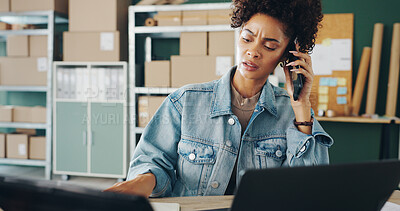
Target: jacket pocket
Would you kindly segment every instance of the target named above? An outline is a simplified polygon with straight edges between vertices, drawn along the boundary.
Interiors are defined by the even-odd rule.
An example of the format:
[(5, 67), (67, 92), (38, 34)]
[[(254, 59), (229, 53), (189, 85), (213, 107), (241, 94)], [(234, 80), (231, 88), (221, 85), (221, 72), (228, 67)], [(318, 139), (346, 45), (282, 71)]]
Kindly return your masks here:
[(258, 164), (259, 168), (263, 168), (280, 167), (285, 159), (286, 159), (286, 149), (287, 151), (286, 139), (282, 138), (275, 138), (271, 139), (268, 139), (257, 141), (253, 144), (255, 144), (255, 163)]
[(193, 191), (201, 195), (201, 189), (204, 189), (211, 174), (213, 166), (216, 161), (216, 154), (217, 150), (214, 146), (190, 140), (181, 139), (178, 145), (178, 151), (179, 157), (177, 171), (178, 175), (178, 179), (181, 179), (184, 184), (189, 191)]

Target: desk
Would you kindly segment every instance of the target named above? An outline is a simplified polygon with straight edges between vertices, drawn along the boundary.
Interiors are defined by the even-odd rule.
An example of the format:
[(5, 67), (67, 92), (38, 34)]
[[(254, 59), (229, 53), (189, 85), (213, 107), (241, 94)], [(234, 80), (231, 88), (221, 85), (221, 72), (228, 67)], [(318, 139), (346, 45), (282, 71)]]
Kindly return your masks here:
[[(316, 119), (321, 122), (335, 122), (356, 123), (382, 124), (382, 128), (381, 131), (380, 148), (379, 159), (389, 159), (390, 157), (390, 126), (395, 124), (399, 124), (400, 120), (397, 118), (392, 118), (381, 116), (377, 118), (361, 117), (353, 117), (349, 116), (343, 117), (321, 117), (317, 116)], [(400, 155), (399, 153), (399, 157), (400, 159)]]
[[(233, 199), (233, 198), (232, 194), (228, 196), (212, 196), (190, 197), (180, 197), (160, 198), (156, 198), (150, 199), (150, 202), (171, 203), (179, 203), (182, 211), (197, 210), (212, 209), (225, 208), (229, 208)], [(388, 201), (400, 205), (400, 191), (394, 191), (392, 195)]]

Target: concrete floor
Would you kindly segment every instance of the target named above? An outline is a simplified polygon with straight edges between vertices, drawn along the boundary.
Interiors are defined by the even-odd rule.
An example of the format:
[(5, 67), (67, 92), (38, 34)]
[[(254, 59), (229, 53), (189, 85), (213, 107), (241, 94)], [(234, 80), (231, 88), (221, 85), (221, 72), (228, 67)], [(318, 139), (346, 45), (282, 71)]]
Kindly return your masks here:
[[(53, 175), (52, 180), (68, 184), (78, 185), (80, 186), (102, 190), (107, 188), (111, 186), (117, 182), (117, 179), (103, 178), (90, 177), (70, 176), (68, 181), (62, 181), (61, 175)], [(24, 179), (24, 178), (31, 179), (45, 179), (45, 175), (44, 168), (40, 167), (13, 166), (11, 165), (0, 165), (0, 176), (9, 176), (16, 177)]]

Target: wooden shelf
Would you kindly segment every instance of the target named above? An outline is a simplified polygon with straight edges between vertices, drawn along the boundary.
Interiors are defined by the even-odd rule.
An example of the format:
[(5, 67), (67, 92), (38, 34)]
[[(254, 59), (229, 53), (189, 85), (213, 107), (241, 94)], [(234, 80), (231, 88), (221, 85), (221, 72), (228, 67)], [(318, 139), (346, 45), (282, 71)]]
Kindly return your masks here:
[[(316, 117), (317, 120), (321, 122), (339, 122), (358, 123), (372, 123), (387, 124), (391, 123), (392, 119), (391, 118), (383, 117), (376, 118), (360, 117)], [(400, 120), (397, 121), (400, 123)]]

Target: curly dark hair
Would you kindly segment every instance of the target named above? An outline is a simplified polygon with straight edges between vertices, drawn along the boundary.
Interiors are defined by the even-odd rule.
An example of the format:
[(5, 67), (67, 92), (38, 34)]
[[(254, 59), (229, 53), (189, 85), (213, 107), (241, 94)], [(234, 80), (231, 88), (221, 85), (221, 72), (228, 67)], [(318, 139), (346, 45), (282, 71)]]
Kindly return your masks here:
[(321, 4), (321, 0), (233, 0), (233, 13), (231, 19), (231, 27), (236, 28), (242, 27), (254, 15), (260, 13), (268, 15), (280, 21), (284, 26), (284, 34), (293, 42), (296, 37), (300, 47), (299, 51), (303, 52), (312, 51), (315, 44), (316, 35), (318, 30), (321, 26), (320, 22), (322, 21), (323, 17)]

